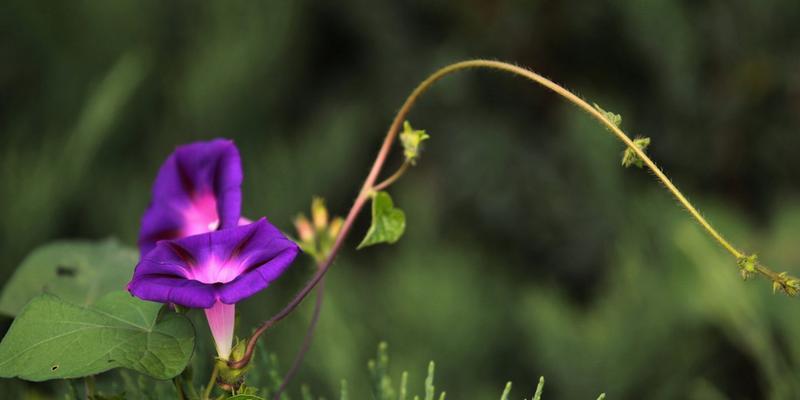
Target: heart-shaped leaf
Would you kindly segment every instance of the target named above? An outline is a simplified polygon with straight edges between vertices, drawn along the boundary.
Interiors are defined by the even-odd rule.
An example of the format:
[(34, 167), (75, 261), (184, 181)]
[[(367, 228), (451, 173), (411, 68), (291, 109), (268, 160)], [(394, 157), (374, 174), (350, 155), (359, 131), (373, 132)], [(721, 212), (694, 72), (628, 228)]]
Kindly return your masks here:
[(372, 199), (372, 220), (371, 225), (363, 241), (359, 244), (358, 249), (380, 243), (394, 243), (401, 237), (404, 232), (405, 226), (405, 213), (400, 209), (394, 207), (393, 202), (390, 196), (387, 192), (377, 192)]
[(83, 241), (59, 241), (38, 248), (31, 253), (16, 270), (6, 285), (0, 298), (0, 313), (16, 316), (28, 301), (44, 292), (50, 293), (67, 302), (83, 306), (92, 304), (100, 297), (112, 291), (123, 289), (129, 281), (138, 258), (137, 250), (120, 245), (116, 240), (111, 239), (99, 242)]
[(51, 294), (44, 294), (34, 298), (21, 312), (0, 344), (0, 377), (10, 378), (17, 377), (27, 380), (34, 381), (88, 376), (119, 367), (129, 368), (159, 379), (173, 378), (184, 370), (194, 349), (194, 328), (184, 315), (168, 312), (158, 319), (162, 304), (140, 300), (123, 291), (116, 291), (104, 296), (93, 306), (86, 308), (68, 303)]

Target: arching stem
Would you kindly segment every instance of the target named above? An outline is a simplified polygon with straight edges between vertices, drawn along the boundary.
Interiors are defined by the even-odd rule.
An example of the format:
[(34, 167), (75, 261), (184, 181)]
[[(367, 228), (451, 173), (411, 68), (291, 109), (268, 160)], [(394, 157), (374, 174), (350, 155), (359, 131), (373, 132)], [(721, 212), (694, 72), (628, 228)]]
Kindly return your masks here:
[[(532, 81), (554, 92), (596, 119), (638, 156), (705, 231), (727, 251), (739, 260), (746, 255), (738, 250), (719, 233), (699, 212), (656, 165), (645, 152), (633, 143), (632, 139), (595, 108), (571, 92), (548, 79), (527, 69), (508, 63), (491, 60), (477, 59), (455, 63), (439, 69), (418, 85), (408, 97), (394, 118), (367, 177), (347, 216), (327, 258), (323, 261), (317, 272), (309, 281), (289, 302), (284, 308), (257, 328), (249, 340), (244, 357), (238, 361), (228, 363), (233, 368), (241, 368), (249, 362), (258, 340), (263, 333), (292, 312), (321, 280), (330, 267), (348, 235), (356, 218), (376, 187), (375, 183), (401, 127), (411, 109), (419, 97), (441, 78), (455, 72), (470, 69), (485, 69), (503, 71)], [(754, 269), (776, 283), (782, 279), (780, 275), (759, 263)]]
[(325, 282), (324, 279), (316, 286), (316, 299), (313, 312), (301, 347), (294, 359), (292, 364), (286, 373), (278, 389), (273, 396), (274, 400), (280, 400), (282, 394), (286, 389), (288, 385), (298, 371), (303, 361), (306, 354), (310, 348), (321, 311), (324, 295)]

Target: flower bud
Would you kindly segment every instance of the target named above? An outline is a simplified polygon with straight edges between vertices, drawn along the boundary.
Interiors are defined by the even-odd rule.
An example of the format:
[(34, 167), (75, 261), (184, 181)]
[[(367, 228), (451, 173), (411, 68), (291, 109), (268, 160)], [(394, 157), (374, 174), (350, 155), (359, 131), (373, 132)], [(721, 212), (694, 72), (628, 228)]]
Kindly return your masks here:
[(335, 217), (331, 222), (328, 228), (328, 235), (331, 240), (335, 240), (337, 237), (341, 229), (343, 223), (343, 219), (340, 217)]
[(328, 224), (328, 218), (329, 218), (327, 209), (322, 198), (316, 197), (312, 200), (311, 210), (314, 227), (319, 231), (324, 230)]
[(406, 161), (414, 165), (419, 157), (422, 142), (429, 139), (431, 137), (423, 130), (417, 130), (413, 129), (409, 122), (405, 121), (403, 126), (403, 130), (399, 136), (402, 145), (404, 149), (404, 154)]
[[(219, 371), (218, 380), (217, 384), (230, 385), (237, 388), (241, 383), (246, 372), (253, 366), (250, 362), (246, 366), (237, 369), (231, 368), (228, 364), (229, 361), (218, 358), (216, 364)], [(230, 354), (230, 360), (234, 362), (242, 359), (245, 353), (247, 344), (247, 340), (237, 340)]]
[(302, 242), (311, 242), (314, 238), (314, 230), (311, 225), (309, 221), (304, 215), (300, 214), (295, 218), (294, 223), (296, 229), (299, 237)]

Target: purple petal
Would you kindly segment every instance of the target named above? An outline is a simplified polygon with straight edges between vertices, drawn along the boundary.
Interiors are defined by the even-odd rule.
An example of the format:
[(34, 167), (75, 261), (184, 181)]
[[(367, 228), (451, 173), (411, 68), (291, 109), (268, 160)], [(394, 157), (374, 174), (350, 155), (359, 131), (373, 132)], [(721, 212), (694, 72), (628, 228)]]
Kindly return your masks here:
[(281, 250), (271, 259), (261, 264), (248, 269), (236, 279), (218, 289), (218, 295), (220, 300), (224, 303), (233, 304), (253, 295), (267, 287), (273, 281), (279, 277), (292, 262), (299, 252), (299, 248), (295, 246), (285, 248)]
[(145, 275), (140, 277), (135, 277), (128, 285), (128, 291), (135, 296), (141, 299), (151, 301), (165, 303), (172, 303), (191, 308), (207, 308), (212, 307), (216, 300), (216, 295), (213, 286), (203, 284), (199, 282), (183, 278), (153, 275)]
[(153, 249), (157, 241), (175, 239), (215, 230), (238, 226), (240, 217), (242, 172), (239, 152), (231, 140), (217, 139), (212, 141), (192, 143), (178, 147), (167, 159), (160, 169), (153, 187), (152, 200), (142, 219), (142, 225), (139, 237), (140, 254), (143, 256)]
[(269, 283), (278, 278), (292, 262), (300, 250), (298, 246), (286, 237), (263, 217), (256, 222), (248, 225), (200, 234), (180, 239), (160, 241), (153, 250), (144, 256), (136, 268), (133, 279), (129, 285), (129, 291), (136, 296), (148, 300), (171, 303), (198, 308), (210, 308), (218, 300), (226, 304), (233, 304), (267, 287)]

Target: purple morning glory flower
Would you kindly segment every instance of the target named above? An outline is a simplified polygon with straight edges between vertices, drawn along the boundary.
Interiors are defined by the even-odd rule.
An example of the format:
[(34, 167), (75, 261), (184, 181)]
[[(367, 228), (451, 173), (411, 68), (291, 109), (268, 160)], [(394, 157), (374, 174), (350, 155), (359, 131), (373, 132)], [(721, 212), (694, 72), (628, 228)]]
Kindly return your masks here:
[(128, 286), (130, 292), (141, 299), (166, 303), (172, 303), (193, 308), (204, 308), (221, 358), (226, 359), (230, 354), (233, 332), (234, 304), (265, 288), (290, 265), (298, 253), (299, 247), (264, 218), (248, 225), (190, 236), (182, 239), (160, 241), (153, 250), (141, 259)]
[(158, 240), (175, 239), (201, 233), (237, 226), (240, 222), (242, 169), (238, 150), (231, 140), (217, 139), (212, 141), (192, 143), (180, 146), (171, 154), (160, 168), (152, 190), (152, 200), (142, 219), (139, 241), (140, 254), (143, 256), (153, 249)]
[(299, 247), (264, 218), (252, 223), (240, 217), (242, 171), (238, 151), (231, 141), (218, 139), (208, 142), (198, 142), (179, 147), (161, 167), (153, 189), (153, 199), (143, 218), (139, 244), (142, 255), (127, 289), (135, 296), (145, 300), (176, 304), (187, 307), (204, 308), (220, 359), (227, 359), (231, 353), (235, 312), (235, 304), (265, 288), (289, 266), (299, 252)]

